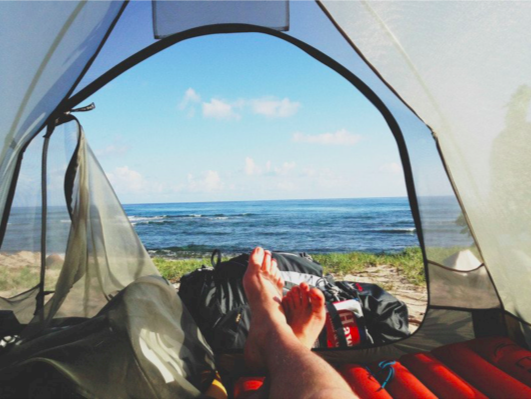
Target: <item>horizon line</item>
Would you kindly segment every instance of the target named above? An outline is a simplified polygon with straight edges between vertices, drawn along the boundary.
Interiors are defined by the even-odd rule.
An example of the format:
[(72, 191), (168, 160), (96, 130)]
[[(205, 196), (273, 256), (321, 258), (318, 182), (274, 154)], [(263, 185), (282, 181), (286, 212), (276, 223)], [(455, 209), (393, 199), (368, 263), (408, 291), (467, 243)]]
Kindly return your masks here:
[[(361, 199), (378, 199), (399, 198), (403, 198), (408, 199), (408, 196), (383, 196), (379, 197), (345, 197), (323, 198), (300, 198), (278, 199), (252, 199), (248, 200), (244, 199), (238, 200), (227, 200), (205, 201), (186, 201), (164, 202), (151, 202), (131, 203), (121, 202), (122, 205), (145, 205), (168, 204), (180, 204), (203, 203), (218, 203), (241, 202), (263, 202), (296, 201), (306, 201), (329, 200), (338, 200)], [(421, 197), (454, 197), (451, 195), (433, 195), (431, 196), (418, 196)]]

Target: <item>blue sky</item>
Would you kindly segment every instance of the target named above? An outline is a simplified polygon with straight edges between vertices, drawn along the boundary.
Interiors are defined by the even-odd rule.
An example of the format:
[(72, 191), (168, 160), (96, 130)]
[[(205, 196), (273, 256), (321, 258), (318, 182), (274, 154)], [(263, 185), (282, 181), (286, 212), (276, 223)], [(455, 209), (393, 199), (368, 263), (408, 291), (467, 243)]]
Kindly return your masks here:
[(200, 37), (177, 44), (136, 66), (106, 86), (88, 100), (96, 103), (96, 110), (79, 116), (88, 139), (122, 202), (127, 203), (315, 198), (406, 196), (403, 174), (395, 141), (379, 112), (347, 81), (297, 48), (277, 38), (251, 33)]

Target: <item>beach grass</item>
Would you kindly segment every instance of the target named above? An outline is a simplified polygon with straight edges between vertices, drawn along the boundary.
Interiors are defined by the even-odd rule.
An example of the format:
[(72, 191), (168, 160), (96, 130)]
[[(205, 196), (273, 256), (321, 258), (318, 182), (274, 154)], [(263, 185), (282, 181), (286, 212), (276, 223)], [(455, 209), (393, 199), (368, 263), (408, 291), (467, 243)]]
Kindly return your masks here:
[[(181, 259), (172, 259), (157, 257), (153, 258), (154, 263), (164, 278), (172, 282), (177, 282), (184, 275), (202, 267), (202, 265), (211, 266), (211, 262), (210, 257)], [(223, 257), (222, 261), (228, 260), (228, 257)]]
[(412, 247), (404, 250), (398, 253), (390, 254), (385, 253), (377, 254), (361, 252), (342, 253), (320, 254), (313, 255), (314, 259), (321, 263), (324, 269), (324, 273), (331, 273), (339, 277), (363, 271), (369, 267), (375, 267), (385, 265), (394, 267), (411, 283), (417, 285), (425, 285), (425, 277), (422, 253), (420, 248)]
[[(324, 269), (324, 273), (331, 273), (338, 277), (344, 276), (348, 274), (355, 274), (369, 267), (384, 265), (393, 266), (412, 283), (416, 285), (425, 285), (425, 276), (422, 255), (420, 248), (411, 247), (395, 254), (376, 254), (360, 252), (320, 254), (312, 254), (312, 257), (322, 265)], [(163, 276), (170, 281), (174, 282), (178, 282), (183, 275), (199, 268), (203, 265), (211, 266), (210, 258), (184, 259), (170, 259), (155, 257), (154, 262)]]

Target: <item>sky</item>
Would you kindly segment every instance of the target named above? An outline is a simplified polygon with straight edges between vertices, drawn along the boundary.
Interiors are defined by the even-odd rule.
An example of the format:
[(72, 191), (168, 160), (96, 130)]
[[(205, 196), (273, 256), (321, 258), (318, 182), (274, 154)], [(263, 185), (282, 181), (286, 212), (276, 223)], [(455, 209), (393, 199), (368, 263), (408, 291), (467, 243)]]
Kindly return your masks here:
[(277, 38), (254, 33), (245, 33), (194, 38), (176, 45), (146, 60), (112, 81), (84, 103), (95, 102), (95, 111), (78, 115), (90, 145), (123, 203), (141, 203), (370, 197), (393, 197), (406, 195), (404, 179), (396, 143), (382, 116), (349, 82), (296, 47)]

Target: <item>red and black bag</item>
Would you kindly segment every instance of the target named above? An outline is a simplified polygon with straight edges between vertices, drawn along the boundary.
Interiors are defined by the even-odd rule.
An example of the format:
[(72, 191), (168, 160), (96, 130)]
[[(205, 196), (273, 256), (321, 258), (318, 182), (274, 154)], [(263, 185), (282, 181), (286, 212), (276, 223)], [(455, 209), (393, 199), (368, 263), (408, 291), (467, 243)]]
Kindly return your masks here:
[(408, 319), (408, 310), (406, 304), (399, 300), (376, 284), (349, 282), (344, 281), (336, 282), (328, 275), (318, 286), (324, 294), (326, 299), (327, 315), (326, 327), (320, 336), (319, 347), (346, 347), (390, 343), (409, 336)]
[(331, 276), (327, 276), (318, 284), (318, 288), (323, 292), (326, 299), (326, 311), (327, 313), (325, 327), (319, 337), (319, 347), (325, 348), (363, 346), (373, 343), (372, 337), (368, 333), (366, 326), (363, 308), (357, 291), (347, 291), (337, 286)]

